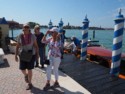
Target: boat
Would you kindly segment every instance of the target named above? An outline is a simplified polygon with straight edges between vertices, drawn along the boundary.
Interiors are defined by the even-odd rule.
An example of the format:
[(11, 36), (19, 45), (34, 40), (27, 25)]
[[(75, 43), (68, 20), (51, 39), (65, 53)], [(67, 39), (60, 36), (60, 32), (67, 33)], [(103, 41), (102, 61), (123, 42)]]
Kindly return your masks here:
[(15, 54), (16, 50), (16, 41), (11, 39), (10, 42), (10, 44), (8, 46), (10, 53)]
[(99, 42), (99, 40), (88, 40), (88, 42), (87, 46), (90, 47), (95, 46), (99, 47), (102, 46)]
[[(87, 47), (87, 57), (89, 61), (92, 61), (96, 63), (105, 67), (110, 68), (111, 67), (112, 59), (112, 51), (103, 47)], [(122, 53), (121, 56), (120, 68), (120, 72), (119, 77), (125, 79), (125, 66), (124, 68), (125, 64), (125, 53)]]

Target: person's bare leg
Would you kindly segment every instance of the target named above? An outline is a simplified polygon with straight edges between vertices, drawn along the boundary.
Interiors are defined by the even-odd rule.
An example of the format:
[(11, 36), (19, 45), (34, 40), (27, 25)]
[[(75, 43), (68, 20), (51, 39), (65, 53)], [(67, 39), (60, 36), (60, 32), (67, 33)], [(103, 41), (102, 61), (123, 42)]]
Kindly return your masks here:
[(27, 90), (31, 89), (33, 87), (32, 84), (31, 79), (32, 81), (32, 70), (28, 70), (28, 85), (26, 89)]
[(28, 74), (26, 68), (25, 70), (21, 70), (24, 75), (24, 79), (26, 83), (30, 82), (28, 80)]
[(32, 84), (31, 79), (32, 81), (32, 70), (28, 70), (28, 78), (29, 84)]
[(25, 70), (21, 70), (25, 77), (27, 75), (26, 68)]

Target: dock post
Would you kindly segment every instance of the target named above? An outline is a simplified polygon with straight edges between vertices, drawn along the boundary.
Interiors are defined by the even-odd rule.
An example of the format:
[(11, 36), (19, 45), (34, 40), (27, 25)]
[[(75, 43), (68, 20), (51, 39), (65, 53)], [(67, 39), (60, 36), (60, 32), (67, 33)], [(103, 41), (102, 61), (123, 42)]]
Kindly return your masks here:
[(51, 19), (48, 25), (48, 27), (50, 30), (53, 26), (53, 23), (51, 21)]
[(85, 18), (83, 21), (83, 25), (82, 30), (83, 28), (82, 33), (82, 37), (81, 50), (81, 56), (80, 60), (84, 61), (86, 59), (87, 51), (87, 47), (88, 37), (88, 33), (89, 21), (87, 17), (87, 14)]
[(95, 30), (93, 30), (93, 41), (95, 38)]
[(118, 76), (119, 75), (120, 67), (121, 58), (122, 48), (123, 33), (124, 29), (124, 17), (121, 13), (121, 9), (120, 8), (119, 14), (114, 21), (115, 21), (114, 32), (113, 44), (112, 53), (112, 60), (110, 74), (113, 75)]

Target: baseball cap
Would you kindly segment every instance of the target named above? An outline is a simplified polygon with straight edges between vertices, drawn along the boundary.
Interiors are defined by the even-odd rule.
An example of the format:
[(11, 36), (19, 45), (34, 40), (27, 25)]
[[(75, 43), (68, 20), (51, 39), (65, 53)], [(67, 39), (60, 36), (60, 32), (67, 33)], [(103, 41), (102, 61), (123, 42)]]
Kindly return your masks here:
[(57, 32), (58, 34), (59, 30), (57, 27), (53, 27), (53, 28), (48, 31), (55, 32)]
[(22, 26), (24, 27), (30, 27), (28, 23), (27, 23)]
[(39, 25), (35, 25), (34, 29), (39, 28), (41, 27)]

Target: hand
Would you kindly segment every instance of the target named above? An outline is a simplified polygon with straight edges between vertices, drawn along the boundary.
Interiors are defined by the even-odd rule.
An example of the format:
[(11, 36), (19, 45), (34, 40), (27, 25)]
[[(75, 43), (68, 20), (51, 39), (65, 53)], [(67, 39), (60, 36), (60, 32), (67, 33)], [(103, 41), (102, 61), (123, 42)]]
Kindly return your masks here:
[(39, 58), (39, 54), (36, 54), (36, 60), (40, 59)]
[(46, 35), (49, 34), (50, 34), (50, 33), (49, 29), (46, 33)]
[(60, 38), (61, 36), (61, 34), (57, 34), (57, 38)]
[(18, 62), (18, 58), (16, 54), (15, 57), (15, 61)]
[(60, 40), (60, 35), (59, 33), (56, 37), (57, 41)]

